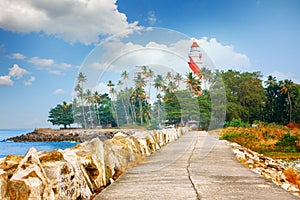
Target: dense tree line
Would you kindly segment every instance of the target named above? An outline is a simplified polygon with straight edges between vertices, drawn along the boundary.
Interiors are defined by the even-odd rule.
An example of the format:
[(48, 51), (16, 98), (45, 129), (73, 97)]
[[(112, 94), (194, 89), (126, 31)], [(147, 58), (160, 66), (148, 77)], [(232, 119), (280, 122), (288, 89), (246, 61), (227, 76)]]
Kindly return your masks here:
[[(129, 75), (127, 71), (123, 71), (118, 82), (108, 81), (109, 94), (102, 94), (97, 91), (93, 92), (89, 89), (84, 88), (84, 84), (88, 79), (82, 72), (78, 74), (75, 90), (77, 97), (72, 101), (73, 110), (68, 110), (73, 116), (73, 120), (84, 128), (108, 127), (132, 125), (138, 125), (153, 128), (164, 125), (185, 125), (190, 121), (195, 121), (201, 129), (205, 129), (222, 126), (224, 121), (223, 116), (226, 121), (230, 121), (234, 119), (240, 119), (244, 122), (251, 123), (258, 121), (273, 123), (286, 124), (290, 122), (300, 123), (300, 85), (288, 80), (283, 80), (277, 81), (275, 77), (269, 76), (267, 80), (263, 82), (263, 75), (259, 72), (241, 72), (232, 70), (224, 71), (212, 71), (206, 68), (202, 68), (202, 77), (199, 77), (190, 72), (185, 75), (169, 72), (164, 75), (156, 74), (147, 66), (138, 66), (133, 79), (134, 85), (128, 86)], [(55, 124), (70, 125), (73, 121), (64, 122), (62, 119), (55, 120), (55, 115), (59, 115), (58, 109), (62, 109), (61, 104), (57, 107), (50, 110), (49, 121)]]

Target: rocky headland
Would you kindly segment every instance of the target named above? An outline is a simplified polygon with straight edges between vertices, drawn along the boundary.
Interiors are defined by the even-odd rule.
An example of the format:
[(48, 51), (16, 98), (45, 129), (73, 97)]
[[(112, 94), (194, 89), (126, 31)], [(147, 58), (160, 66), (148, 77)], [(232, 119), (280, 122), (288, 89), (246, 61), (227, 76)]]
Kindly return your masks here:
[(29, 149), (25, 156), (10, 156), (0, 159), (0, 199), (3, 200), (15, 199), (13, 200), (40, 199), (46, 199), (50, 200), (59, 199), (92, 199), (94, 195), (101, 191), (105, 187), (116, 180), (125, 170), (143, 161), (146, 157), (166, 144), (175, 140), (188, 131), (187, 128), (182, 128), (176, 129), (171, 129), (150, 131), (136, 131), (130, 135), (119, 132), (115, 134), (112, 138), (102, 141), (97, 137), (89, 141), (79, 144), (73, 148), (62, 150), (55, 150), (50, 152), (38, 151), (34, 148)]
[(6, 139), (6, 140), (16, 142), (55, 142), (66, 141), (83, 142), (88, 141), (95, 138), (99, 138), (102, 142), (103, 141), (107, 139), (112, 139), (115, 134), (119, 132), (121, 132), (127, 135), (131, 135), (137, 131), (141, 131), (140, 130), (132, 129), (123, 129), (125, 130), (119, 129), (64, 129), (56, 130), (48, 128), (37, 128), (32, 132), (18, 136)]

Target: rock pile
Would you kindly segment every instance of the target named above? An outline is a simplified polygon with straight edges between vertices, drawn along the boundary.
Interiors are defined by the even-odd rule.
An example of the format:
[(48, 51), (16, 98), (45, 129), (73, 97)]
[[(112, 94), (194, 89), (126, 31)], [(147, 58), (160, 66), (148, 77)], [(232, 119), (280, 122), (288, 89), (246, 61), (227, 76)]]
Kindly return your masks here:
[(8, 156), (0, 160), (0, 199), (3, 200), (13, 199), (17, 200), (32, 199), (90, 199), (96, 193), (119, 177), (125, 170), (143, 161), (144, 158), (168, 143), (175, 140), (188, 130), (184, 128), (179, 129), (170, 129), (154, 131), (137, 132), (131, 136), (121, 133), (114, 134), (114, 137), (103, 142), (98, 138), (92, 140), (78, 145), (76, 147), (64, 150), (56, 150), (49, 152), (38, 151), (33, 148), (29, 149), (25, 156)]
[[(7, 140), (17, 142), (48, 142), (52, 141), (56, 142), (63, 141), (68, 141), (83, 142), (91, 140), (98, 137), (101, 141), (103, 141), (107, 139), (111, 139), (114, 135), (115, 134), (121, 130), (115, 129), (87, 129), (89, 130), (81, 129), (67, 129), (55, 130), (48, 128), (37, 128), (32, 132), (18, 136), (6, 139)], [(123, 134), (127, 134), (129, 135), (133, 134), (136, 130), (132, 129), (129, 130), (127, 129), (121, 132), (125, 133)]]
[(263, 176), (267, 179), (272, 181), (276, 184), (280, 186), (284, 189), (292, 193), (297, 196), (300, 196), (300, 192), (298, 186), (294, 183), (290, 182), (285, 174), (286, 170), (292, 170), (296, 174), (298, 174), (297, 169), (285, 162), (279, 159), (274, 159), (267, 157), (262, 154), (255, 152), (236, 143), (230, 143), (233, 151), (239, 161), (247, 167), (254, 172), (259, 174)]

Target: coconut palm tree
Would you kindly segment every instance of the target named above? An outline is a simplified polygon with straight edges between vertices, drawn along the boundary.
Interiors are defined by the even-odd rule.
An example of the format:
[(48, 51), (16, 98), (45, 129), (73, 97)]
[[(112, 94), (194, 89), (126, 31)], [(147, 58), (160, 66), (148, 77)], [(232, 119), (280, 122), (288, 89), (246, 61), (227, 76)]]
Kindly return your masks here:
[(183, 77), (182, 76), (180, 73), (176, 73), (176, 75), (174, 77), (174, 81), (177, 82), (178, 88), (180, 88), (180, 84)]
[(94, 125), (92, 113), (91, 106), (93, 102), (93, 98), (92, 93), (90, 89), (88, 89), (84, 95), (85, 100), (86, 100), (89, 111), (89, 116), (91, 124), (91, 128), (94, 128)]
[(283, 94), (287, 94), (289, 105), (289, 122), (292, 122), (292, 112), (293, 108), (291, 100), (291, 91), (293, 87), (293, 82), (291, 80), (287, 80), (287, 79), (282, 82), (281, 80), (279, 87), (280, 87), (280, 93)]
[(113, 110), (114, 110), (116, 117), (115, 117), (116, 119), (116, 123), (118, 127), (119, 125), (118, 118), (118, 114), (116, 108), (116, 106), (114, 102), (115, 98), (115, 96), (114, 96), (116, 91), (115, 90), (113, 87), (115, 86), (115, 83), (114, 85), (110, 79), (107, 85), (110, 89), (109, 92), (111, 95), (112, 102), (111, 100)]
[(101, 122), (99, 110), (98, 106), (99, 104), (100, 96), (98, 92), (96, 90), (95, 93), (93, 95), (94, 109), (96, 110), (96, 114), (99, 126), (101, 126)]
[(148, 94), (149, 98), (148, 99), (150, 103), (151, 100), (151, 91), (152, 83), (152, 79), (155, 75), (154, 71), (153, 70), (149, 68), (149, 70), (147, 74), (147, 76), (149, 79), (149, 93)]
[(125, 84), (125, 94), (126, 100), (128, 103), (131, 115), (131, 118), (133, 122), (136, 120), (135, 117), (135, 112), (133, 108), (132, 101), (130, 99), (130, 91), (128, 87), (127, 81), (129, 77), (129, 75), (127, 71), (125, 70), (124, 70), (121, 75), (121, 77), (123, 80)]
[(162, 76), (163, 75), (157, 75), (155, 79), (154, 80), (154, 86), (156, 89), (156, 93), (157, 103), (158, 101), (157, 105), (158, 119), (159, 125), (160, 123), (160, 105), (161, 107), (160, 101), (161, 103), (160, 99), (162, 98), (161, 94), (160, 94), (162, 89), (163, 89), (165, 82), (164, 84), (164, 80)]
[[(118, 94), (116, 95), (120, 97), (123, 107), (125, 113), (126, 123), (129, 124), (129, 118), (127, 112), (127, 111), (124, 100), (122, 93), (122, 90), (120, 90)], [(123, 84), (123, 83), (120, 79), (117, 84), (117, 85), (121, 87)]]
[(135, 85), (134, 96), (138, 99), (139, 105), (140, 115), (139, 113), (140, 118), (140, 122), (142, 126), (143, 124), (143, 109), (142, 102), (145, 98), (145, 92), (144, 88), (146, 85), (146, 83), (144, 79), (140, 73), (137, 73), (135, 77), (134, 78)]
[(87, 80), (86, 75), (83, 74), (83, 72), (80, 72), (77, 77), (77, 84), (75, 88), (75, 91), (78, 92), (79, 97), (81, 101), (82, 113), (84, 125), (84, 128), (86, 128), (86, 122), (84, 106), (84, 90), (83, 86), (84, 84)]
[(196, 96), (200, 96), (202, 93), (201, 87), (201, 83), (195, 76), (194, 77), (192, 72), (188, 72), (190, 73), (187, 73), (187, 77), (186, 82), (188, 86), (191, 90), (192, 91), (194, 92)]

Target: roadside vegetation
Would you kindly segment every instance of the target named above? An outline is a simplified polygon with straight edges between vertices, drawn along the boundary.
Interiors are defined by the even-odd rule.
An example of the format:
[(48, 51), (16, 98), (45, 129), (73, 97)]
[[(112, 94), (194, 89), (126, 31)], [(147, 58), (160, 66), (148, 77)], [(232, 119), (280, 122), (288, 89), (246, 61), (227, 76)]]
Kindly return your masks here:
[[(300, 131), (299, 127), (295, 124), (291, 123), (286, 126), (280, 125), (273, 123), (269, 124), (265, 124), (261, 122), (257, 122), (253, 127), (248, 126), (240, 120), (232, 120), (236, 122), (230, 124), (235, 126), (230, 126), (222, 130), (221, 138), (229, 141), (237, 143), (252, 150), (273, 158), (290, 159), (300, 159)], [(240, 125), (237, 121), (241, 121)]]

